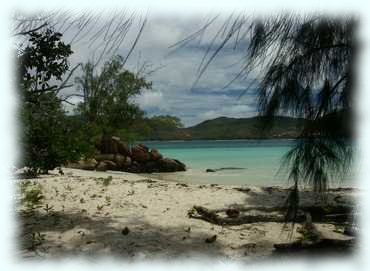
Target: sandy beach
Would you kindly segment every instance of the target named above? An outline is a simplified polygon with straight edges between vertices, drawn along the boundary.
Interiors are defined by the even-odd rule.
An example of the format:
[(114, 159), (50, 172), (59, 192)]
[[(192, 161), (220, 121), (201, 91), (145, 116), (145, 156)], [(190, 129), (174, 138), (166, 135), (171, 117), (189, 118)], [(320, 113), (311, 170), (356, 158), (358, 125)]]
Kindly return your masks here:
[[(36, 179), (16, 180), (19, 185), (28, 183), (27, 190), (37, 185), (42, 192), (43, 198), (40, 204), (32, 209), (21, 204), (16, 205), (20, 224), (19, 233), (20, 246), (18, 255), (23, 258), (35, 257), (56, 258), (87, 256), (95, 257), (106, 256), (122, 259), (198, 259), (210, 258), (247, 260), (270, 257), (274, 252), (273, 244), (295, 240), (302, 236), (295, 230), (283, 229), (283, 223), (252, 223), (234, 226), (220, 226), (201, 220), (188, 217), (188, 212), (195, 204), (211, 209), (225, 208), (239, 206), (247, 207), (260, 206), (270, 207), (283, 205), (288, 191), (278, 187), (254, 187), (215, 185), (200, 185), (169, 182), (145, 177), (137, 174), (125, 173), (85, 171), (74, 169), (63, 169), (64, 176), (55, 171)], [(328, 202), (332, 204), (353, 204), (355, 197), (361, 192), (353, 189), (337, 189), (328, 193)], [(328, 238), (347, 239), (351, 237), (335, 232), (335, 225), (322, 223), (316, 225)], [(317, 198), (308, 191), (301, 194), (301, 204), (314, 204)], [(214, 242), (205, 242), (216, 235)], [(292, 239), (289, 239), (289, 233), (293, 233)]]

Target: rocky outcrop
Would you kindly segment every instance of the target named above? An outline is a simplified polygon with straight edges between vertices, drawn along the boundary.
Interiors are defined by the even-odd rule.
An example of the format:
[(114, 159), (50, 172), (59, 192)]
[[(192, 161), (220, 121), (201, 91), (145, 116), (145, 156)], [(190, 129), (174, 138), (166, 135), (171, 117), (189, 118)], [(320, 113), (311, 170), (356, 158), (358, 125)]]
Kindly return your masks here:
[(134, 161), (141, 162), (146, 162), (150, 160), (150, 154), (147, 148), (141, 145), (137, 145), (137, 146), (132, 147), (131, 152), (131, 157)]
[(103, 136), (100, 142), (96, 146), (100, 153), (95, 155), (95, 159), (83, 160), (76, 163), (70, 163), (66, 166), (68, 167), (89, 170), (95, 170), (100, 171), (113, 170), (137, 173), (169, 172), (182, 171), (186, 171), (186, 165), (176, 159), (164, 158), (162, 154), (156, 149), (150, 149), (146, 146), (142, 144), (138, 144), (130, 149), (126, 143), (122, 141), (118, 137), (114, 137)]
[(152, 161), (156, 161), (162, 159), (163, 157), (159, 152), (157, 149), (151, 149), (150, 153), (150, 157)]

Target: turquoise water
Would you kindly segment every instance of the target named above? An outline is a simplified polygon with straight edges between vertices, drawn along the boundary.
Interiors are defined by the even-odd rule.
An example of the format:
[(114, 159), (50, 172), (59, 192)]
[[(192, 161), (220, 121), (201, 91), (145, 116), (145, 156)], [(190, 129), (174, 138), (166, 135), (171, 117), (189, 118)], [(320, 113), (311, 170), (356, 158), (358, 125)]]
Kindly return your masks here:
[[(220, 141), (216, 140), (180, 141), (148, 141), (143, 143), (152, 148), (156, 148), (166, 157), (174, 158), (179, 160), (186, 164), (188, 169), (186, 172), (151, 174), (154, 177), (167, 180), (204, 184), (214, 183), (219, 184), (244, 185), (279, 185), (288, 186), (286, 170), (280, 170), (283, 156), (290, 148), (294, 142), (293, 140), (283, 139), (277, 140), (224, 140)], [(244, 168), (235, 170), (225, 170), (214, 172), (206, 172), (206, 169), (212, 169), (225, 168), (227, 167)], [(344, 186), (349, 180), (344, 180), (340, 182), (336, 181), (331, 184), (340, 186)]]

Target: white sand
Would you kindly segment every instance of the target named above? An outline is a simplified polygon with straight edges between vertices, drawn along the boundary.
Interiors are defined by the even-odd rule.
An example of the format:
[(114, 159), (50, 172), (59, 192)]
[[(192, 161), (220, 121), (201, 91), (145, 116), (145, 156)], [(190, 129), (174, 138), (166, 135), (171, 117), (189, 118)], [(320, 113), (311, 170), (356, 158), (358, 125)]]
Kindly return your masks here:
[[(201, 220), (188, 218), (187, 213), (194, 205), (200, 205), (211, 209), (227, 207), (237, 204), (243, 206), (278, 206), (286, 199), (286, 192), (275, 189), (269, 192), (257, 187), (252, 187), (250, 192), (237, 191), (235, 186), (209, 185), (182, 185), (178, 183), (149, 179), (136, 174), (125, 173), (84, 171), (73, 169), (64, 169), (65, 175), (54, 174), (31, 180), (22, 180), (22, 182), (36, 182), (40, 184), (45, 197), (41, 207), (37, 208), (33, 215), (20, 214), (21, 227), (19, 236), (21, 241), (20, 256), (25, 257), (41, 256), (51, 258), (57, 257), (92, 256), (107, 256), (125, 259), (159, 258), (163, 259), (216, 257), (238, 259), (253, 259), (266, 257), (271, 255), (274, 243), (287, 242), (290, 231), (282, 231), (282, 223), (255, 223), (238, 226), (217, 226)], [(331, 194), (329, 200), (340, 196), (342, 200), (352, 202), (357, 192), (351, 191), (340, 191)], [(319, 224), (320, 229), (337, 238), (346, 238), (345, 236), (333, 232), (335, 226), (327, 224)], [(112, 175), (113, 181), (105, 187), (98, 178), (105, 178)], [(217, 234), (217, 241), (206, 244), (205, 239)], [(303, 196), (302, 203), (312, 201), (307, 192)], [(126, 226), (130, 232), (125, 235), (121, 232)], [(297, 232), (293, 231), (293, 240), (300, 236)], [(51, 210), (46, 210), (46, 203)], [(17, 211), (24, 209), (21, 205)]]

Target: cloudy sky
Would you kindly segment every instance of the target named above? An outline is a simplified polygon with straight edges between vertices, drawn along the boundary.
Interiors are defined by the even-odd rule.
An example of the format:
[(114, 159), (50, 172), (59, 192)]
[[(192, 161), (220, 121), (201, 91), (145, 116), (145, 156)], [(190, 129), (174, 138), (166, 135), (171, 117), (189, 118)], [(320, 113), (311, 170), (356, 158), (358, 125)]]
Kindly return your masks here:
[[(205, 120), (222, 116), (233, 117), (248, 117), (256, 115), (256, 98), (251, 88), (243, 97), (239, 97), (248, 85), (246, 79), (238, 79), (226, 88), (224, 88), (242, 68), (247, 41), (240, 43), (235, 49), (232, 41), (226, 45), (224, 50), (220, 53), (208, 67), (198, 83), (192, 88), (198, 74), (197, 70), (210, 45), (213, 38), (225, 22), (226, 18), (218, 17), (207, 29), (203, 35), (181, 47), (168, 48), (202, 28), (213, 16), (188, 17), (161, 15), (149, 15), (141, 37), (138, 42), (126, 65), (127, 68), (135, 72), (144, 62), (149, 63), (156, 71), (147, 78), (153, 83), (153, 90), (146, 91), (134, 99), (148, 116), (168, 114), (179, 117), (186, 126), (191, 126)], [(72, 43), (73, 55), (71, 59), (72, 65), (79, 62), (85, 62), (97, 54), (82, 38), (82, 42)], [(140, 23), (139, 18), (134, 23), (117, 53), (126, 56), (131, 45), (136, 36)], [(223, 38), (217, 38), (214, 44), (215, 48), (221, 42)], [(66, 39), (70, 38), (71, 34), (66, 33)], [(96, 31), (99, 29), (97, 21)]]

